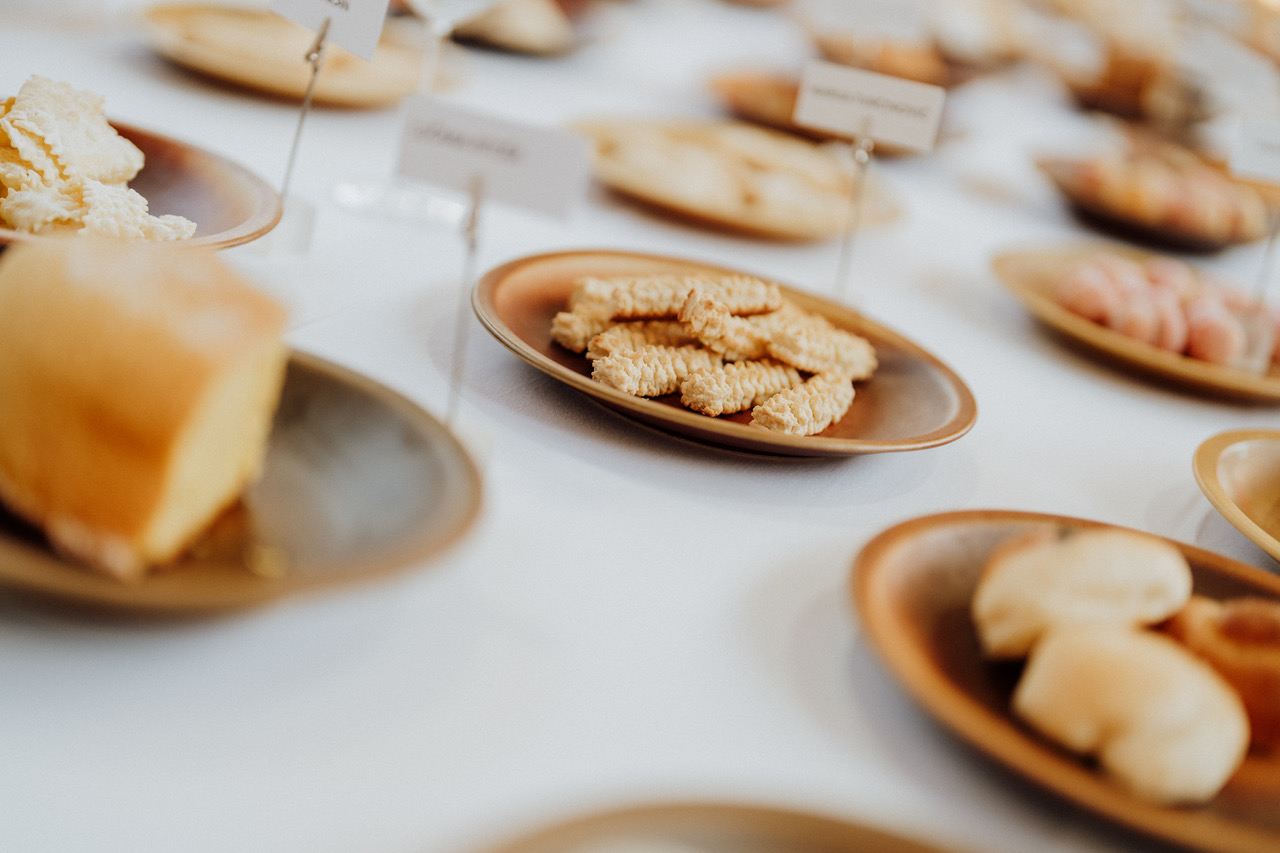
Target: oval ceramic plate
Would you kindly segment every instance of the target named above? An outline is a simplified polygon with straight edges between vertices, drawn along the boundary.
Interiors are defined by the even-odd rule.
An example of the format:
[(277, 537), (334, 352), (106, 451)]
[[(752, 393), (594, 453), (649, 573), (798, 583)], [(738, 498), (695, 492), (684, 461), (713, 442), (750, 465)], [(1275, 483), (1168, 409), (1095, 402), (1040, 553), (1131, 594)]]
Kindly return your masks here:
[[(204, 75), (278, 97), (302, 99), (311, 80), (311, 65), (305, 60), (315, 40), (315, 33), (266, 9), (210, 4), (159, 4), (144, 11), (145, 31), (155, 52), (176, 64)], [(394, 104), (415, 89), (422, 60), (422, 51), (388, 38), (393, 29), (387, 29), (370, 62), (335, 45), (327, 45), (312, 95), (313, 103), (347, 107), (373, 107)]]
[(1212, 504), (1228, 521), (1273, 558), (1280, 562), (1280, 482), (1280, 431), (1264, 429), (1227, 431), (1203, 442), (1195, 453), (1193, 465), (1196, 478), (1203, 492)]
[(1074, 264), (1100, 251), (1141, 259), (1152, 255), (1132, 248), (1108, 243), (1082, 243), (1072, 245), (1010, 252), (999, 255), (993, 261), (993, 268), (1008, 290), (1019, 299), (1031, 314), (1050, 328), (1076, 343), (1116, 364), (1205, 394), (1264, 403), (1280, 403), (1280, 370), (1273, 364), (1267, 374), (1256, 374), (1217, 365), (1164, 350), (1131, 338), (1078, 315), (1061, 306), (1052, 296), (1056, 282)]
[[(853, 603), (866, 634), (889, 670), (925, 709), (946, 726), (1002, 764), (1064, 798), (1122, 824), (1166, 840), (1215, 853), (1270, 853), (1280, 848), (1280, 757), (1251, 755), (1215, 799), (1200, 807), (1166, 808), (1139, 799), (1109, 780), (1095, 765), (1061, 750), (1022, 725), (1010, 711), (1010, 699), (1019, 671), (1016, 664), (990, 662), (982, 657), (968, 607), (980, 572), (989, 553), (1009, 537), (1038, 528), (1101, 527), (1101, 523), (1059, 516), (1008, 511), (978, 510), (927, 516), (902, 523), (879, 534), (863, 548), (854, 565)], [(1250, 594), (1280, 600), (1280, 578), (1213, 553), (1175, 542), (1191, 564), (1195, 592), (1215, 599)]]
[(852, 311), (812, 295), (783, 287), (784, 295), (803, 308), (821, 314), (838, 326), (866, 337), (875, 345), (879, 366), (871, 379), (858, 383), (854, 404), (842, 419), (817, 436), (784, 435), (749, 426), (750, 412), (712, 419), (683, 407), (677, 395), (653, 399), (632, 396), (592, 380), (589, 360), (551, 341), (550, 320), (564, 308), (575, 281), (580, 277), (733, 271), (712, 265), (666, 257), (611, 251), (578, 251), (531, 256), (513, 261), (488, 272), (477, 285), (472, 302), (481, 322), (500, 341), (532, 366), (613, 408), (660, 429), (719, 446), (755, 452), (793, 456), (833, 456), (918, 449), (945, 444), (965, 434), (976, 420), (976, 404), (967, 386), (940, 360), (896, 333)]
[[(279, 221), (283, 209), (279, 194), (263, 180), (242, 166), (209, 151), (131, 126), (112, 122), (115, 129), (141, 149), (146, 159), (143, 168), (129, 185), (147, 199), (149, 212), (154, 215), (177, 214), (194, 221), (197, 226), (195, 235), (180, 245), (222, 249), (250, 242), (269, 232)], [(0, 244), (37, 239), (35, 234), (0, 227)]]
[(596, 813), (547, 828), (485, 853), (729, 853), (832, 853), (945, 853), (940, 849), (885, 832), (829, 817), (789, 810), (734, 804), (706, 803), (674, 803), (647, 805)]
[(1178, 251), (1205, 253), (1217, 252), (1243, 241), (1214, 240), (1171, 227), (1156, 227), (1128, 217), (1093, 198), (1081, 190), (1076, 177), (1078, 163), (1072, 160), (1045, 158), (1037, 161), (1038, 168), (1052, 182), (1080, 219), (1118, 237), (1160, 248)]
[(439, 422), (409, 400), (368, 379), (317, 357), (295, 352), (291, 359), (261, 478), (248, 492), (242, 504), (230, 511), (176, 564), (156, 569), (137, 583), (122, 582), (61, 559), (37, 532), (0, 510), (0, 584), (63, 603), (138, 613), (195, 613), (249, 606), (325, 586), (352, 582), (421, 563), (457, 540), (477, 516), (481, 492), (479, 474), (461, 445)]
[[(817, 144), (785, 132), (735, 120), (646, 121), (640, 119), (577, 122), (575, 129), (595, 142), (594, 175), (604, 185), (623, 196), (694, 224), (761, 238), (786, 241), (826, 240), (844, 234), (849, 210), (848, 189), (830, 182), (840, 164), (820, 151)], [(860, 227), (883, 224), (899, 218), (900, 208), (874, 170), (862, 188), (857, 218)]]

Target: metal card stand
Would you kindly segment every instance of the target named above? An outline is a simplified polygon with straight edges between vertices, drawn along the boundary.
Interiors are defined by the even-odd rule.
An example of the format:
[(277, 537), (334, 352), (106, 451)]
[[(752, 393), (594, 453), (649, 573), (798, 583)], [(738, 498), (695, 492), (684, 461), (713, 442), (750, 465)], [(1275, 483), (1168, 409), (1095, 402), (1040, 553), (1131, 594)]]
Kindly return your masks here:
[(465, 370), (469, 323), (470, 291), (476, 274), (479, 222), (484, 195), (483, 176), (477, 175), (471, 179), (469, 208), (462, 232), (465, 243), (465, 255), (458, 290), (458, 302), (456, 310), (453, 355), (451, 369), (450, 390), (445, 422), (446, 427), (452, 431), (456, 422)]
[[(378, 215), (397, 220), (451, 225), (462, 223), (466, 214), (466, 207), (454, 199), (430, 191), (424, 187), (393, 179), (380, 181), (344, 181), (334, 186), (334, 196), (339, 206), (349, 211), (367, 215)], [(442, 16), (423, 15), (426, 36), (415, 95), (433, 96), (439, 78), (445, 49), (457, 23)]]
[(271, 254), (284, 251), (295, 254), (304, 254), (309, 250), (315, 224), (316, 212), (313, 204), (290, 194), (292, 177), (306, 119), (310, 112), (315, 85), (323, 63), (325, 43), (331, 19), (326, 17), (317, 32), (315, 40), (304, 57), (311, 67), (311, 73), (304, 95), (281, 186), (282, 212), (280, 222), (257, 244), (261, 251)]
[(862, 131), (848, 142), (847, 150), (853, 172), (844, 232), (838, 257), (834, 290), (835, 295), (841, 302), (845, 301), (848, 288), (848, 280), (852, 262), (852, 251), (854, 240), (861, 223), (862, 204), (867, 177), (874, 149), (874, 141), (870, 134), (871, 124), (869, 119), (863, 123)]
[(1247, 308), (1239, 315), (1246, 335), (1246, 347), (1239, 364), (1240, 368), (1264, 375), (1269, 370), (1276, 341), (1275, 325), (1266, 307), (1266, 294), (1274, 269), (1274, 261), (1277, 242), (1280, 237), (1280, 211), (1272, 210), (1270, 234), (1263, 255), (1261, 267)]

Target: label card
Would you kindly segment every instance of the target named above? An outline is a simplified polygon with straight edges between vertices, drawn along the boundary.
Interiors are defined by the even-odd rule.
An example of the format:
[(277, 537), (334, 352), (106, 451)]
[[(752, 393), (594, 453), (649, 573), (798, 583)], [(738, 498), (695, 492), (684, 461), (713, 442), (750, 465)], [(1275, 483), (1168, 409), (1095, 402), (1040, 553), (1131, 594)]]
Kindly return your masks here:
[(439, 101), (430, 97), (415, 94), (406, 99), (406, 118), (397, 170), (398, 175), (457, 190), (469, 190), (475, 177), (483, 178), (485, 196), (554, 216), (566, 217), (576, 202), (585, 195), (590, 176), (590, 146), (587, 140), (575, 134), (507, 121)]
[(926, 151), (934, 147), (946, 92), (940, 87), (823, 61), (812, 61), (805, 67), (793, 119), (802, 126), (853, 137), (869, 136), (878, 143)]
[(1245, 119), (1242, 123), (1231, 153), (1230, 162), (1231, 171), (1237, 176), (1280, 184), (1280, 120)]
[(271, 0), (270, 9), (288, 20), (314, 31), (318, 32), (326, 18), (331, 19), (325, 42), (332, 42), (367, 60), (371, 60), (383, 28), (390, 0)]

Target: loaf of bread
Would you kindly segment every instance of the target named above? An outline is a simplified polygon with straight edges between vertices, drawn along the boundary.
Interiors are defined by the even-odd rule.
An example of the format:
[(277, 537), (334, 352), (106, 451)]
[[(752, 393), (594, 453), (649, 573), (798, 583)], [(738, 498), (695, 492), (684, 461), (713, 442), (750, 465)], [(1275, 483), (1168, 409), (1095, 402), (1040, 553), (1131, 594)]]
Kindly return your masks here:
[(1201, 803), (1215, 796), (1242, 761), (1251, 742), (1248, 719), (1238, 695), (1213, 669), (1168, 637), (1152, 630), (1098, 625), (1050, 629), (1034, 646), (1013, 697), (1013, 710), (1044, 735), (1076, 752), (1096, 756), (1101, 765), (1129, 790), (1146, 799), (1163, 804)]
[(993, 551), (982, 571), (970, 609), (984, 653), (993, 659), (1025, 656), (1042, 633), (1054, 626), (1086, 624), (1111, 625), (1147, 625), (1160, 622), (1179, 610), (1191, 595), (1192, 578), (1188, 564), (1176, 546), (1155, 537), (1128, 530), (1103, 528), (1062, 531), (1042, 530), (1015, 537)]
[(1280, 602), (1254, 597), (1243, 597), (1218, 601), (1196, 595), (1164, 626), (1164, 630), (1213, 667), (1240, 695), (1249, 717), (1254, 745), (1270, 751), (1280, 747)]
[(149, 566), (173, 559), (224, 509), (234, 502), (260, 469), (288, 354), (282, 339), (285, 309), (240, 278), (211, 251), (79, 236), (44, 239), (10, 247), (0, 257), (0, 499), (15, 512), (41, 527), (55, 548), (93, 567), (124, 579), (140, 577)]

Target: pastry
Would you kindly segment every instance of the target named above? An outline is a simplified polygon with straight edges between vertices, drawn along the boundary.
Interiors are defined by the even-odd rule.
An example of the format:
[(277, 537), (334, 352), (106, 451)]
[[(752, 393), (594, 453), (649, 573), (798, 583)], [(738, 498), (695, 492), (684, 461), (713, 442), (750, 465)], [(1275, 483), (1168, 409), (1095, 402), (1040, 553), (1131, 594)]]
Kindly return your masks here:
[(1172, 543), (1137, 532), (1111, 528), (1039, 530), (1013, 538), (993, 551), (982, 570), (971, 604), (971, 612), (984, 654), (995, 659), (1025, 657), (1043, 633), (1053, 628), (1072, 625), (1123, 626), (1151, 625), (1169, 617), (1184, 605), (1191, 593), (1191, 574), (1186, 559)]
[(1056, 627), (1037, 640), (1013, 695), (1013, 710), (1042, 734), (1069, 749), (1095, 758), (1111, 776), (1139, 797), (1163, 804), (1189, 804), (1212, 799), (1244, 759), (1250, 740), (1249, 722), (1238, 695), (1213, 669), (1170, 638), (1155, 632), (1117, 624)]
[(840, 373), (819, 373), (810, 377), (802, 383), (785, 389), (771, 396), (753, 408), (751, 425), (771, 431), (797, 435), (812, 435), (820, 432), (843, 417), (853, 402), (855, 391), (850, 376)]
[[(1226, 282), (1202, 275), (1184, 261), (1160, 256), (1138, 259), (1103, 251), (1085, 257), (1069, 266), (1053, 285), (1053, 298), (1067, 310), (1140, 342), (1211, 364), (1257, 370), (1280, 358), (1280, 311), (1271, 305), (1257, 305), (1244, 293)], [(1265, 333), (1271, 340), (1249, 338), (1250, 317), (1261, 319), (1255, 328)]]
[(285, 320), (284, 308), (246, 283), (210, 251), (89, 237), (51, 238), (9, 247), (0, 258), (0, 498), (16, 513), (42, 528), (54, 547), (94, 568), (123, 579), (138, 579), (150, 567), (178, 556), (222, 510), (234, 503), (261, 466), (288, 353), (281, 336)]
[(1250, 596), (1219, 601), (1196, 595), (1164, 626), (1164, 630), (1219, 672), (1241, 697), (1249, 717), (1253, 744), (1266, 750), (1273, 750), (1280, 745), (1280, 603)]
[(109, 124), (103, 112), (103, 97), (33, 74), (14, 97), (0, 103), (0, 224), (29, 233), (77, 232), (115, 238), (164, 241), (184, 239), (194, 235), (196, 224), (178, 215), (150, 216), (146, 199), (126, 185), (144, 167), (144, 153)]

